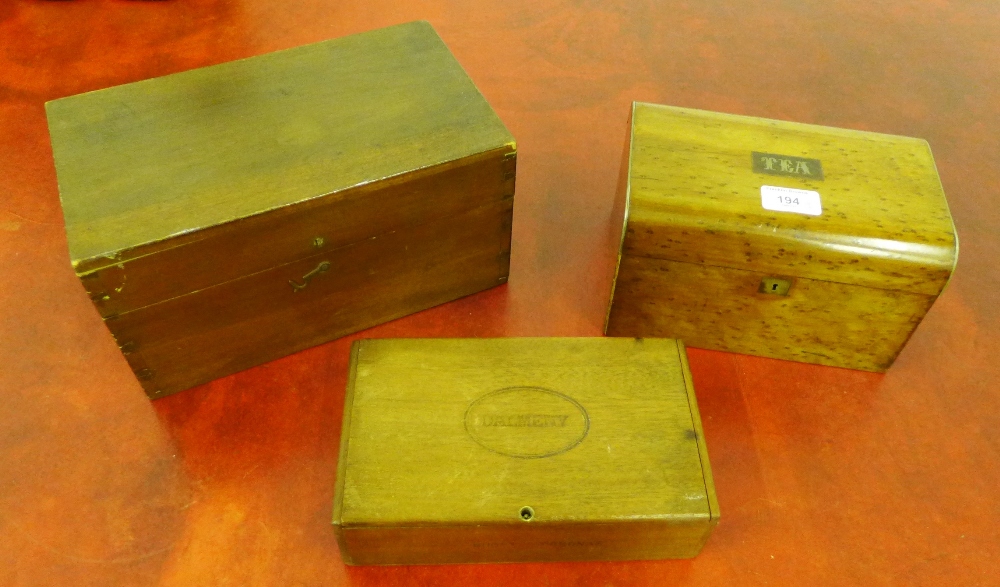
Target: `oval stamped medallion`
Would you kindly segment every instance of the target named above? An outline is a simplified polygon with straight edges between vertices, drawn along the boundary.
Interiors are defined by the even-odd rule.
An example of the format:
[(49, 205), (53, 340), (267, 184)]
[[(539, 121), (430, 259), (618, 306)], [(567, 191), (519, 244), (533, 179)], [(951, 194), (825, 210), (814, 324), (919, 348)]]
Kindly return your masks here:
[(475, 400), (468, 408), (465, 415), (465, 427), (469, 435), (484, 448), (503, 455), (518, 458), (542, 458), (564, 453), (581, 443), (589, 431), (589, 417), (583, 406), (575, 400), (559, 392), (538, 387), (511, 387), (489, 393)]

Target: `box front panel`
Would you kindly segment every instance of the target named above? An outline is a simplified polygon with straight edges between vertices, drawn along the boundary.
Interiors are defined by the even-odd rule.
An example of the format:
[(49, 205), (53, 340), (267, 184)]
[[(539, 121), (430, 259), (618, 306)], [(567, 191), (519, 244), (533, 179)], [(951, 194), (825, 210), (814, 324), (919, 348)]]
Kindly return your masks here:
[(160, 397), (362, 329), (506, 282), (509, 263), (512, 199), (505, 199), (475, 210), (373, 238), (122, 315), (106, 322), (147, 391), (152, 397)]
[(888, 368), (935, 299), (931, 296), (749, 271), (623, 255), (607, 330), (608, 336), (667, 336), (681, 339), (689, 346), (879, 372)]
[(338, 528), (338, 538), (345, 563), (360, 565), (389, 565), (590, 560), (649, 560), (691, 558), (700, 552), (715, 524), (706, 517), (668, 521), (642, 522), (626, 522), (611, 524), (535, 524), (528, 522), (513, 525), (388, 528)]
[(155, 252), (130, 251), (121, 261), (104, 259), (106, 266), (80, 275), (81, 280), (103, 317), (122, 314), (301, 259), (395, 231), (408, 230), (425, 223), (513, 197), (516, 153), (507, 147), (381, 181), (174, 238), (169, 244), (154, 243)]

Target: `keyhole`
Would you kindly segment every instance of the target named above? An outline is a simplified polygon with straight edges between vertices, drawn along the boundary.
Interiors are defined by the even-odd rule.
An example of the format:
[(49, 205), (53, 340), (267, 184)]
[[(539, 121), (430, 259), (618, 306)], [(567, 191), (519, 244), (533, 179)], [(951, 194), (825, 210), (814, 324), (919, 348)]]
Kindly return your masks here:
[(533, 517), (533, 510), (530, 506), (526, 506), (520, 509), (520, 517), (525, 521), (530, 521)]
[(774, 277), (768, 277), (763, 279), (762, 279), (758, 290), (760, 293), (781, 296), (787, 295), (791, 286), (790, 280)]

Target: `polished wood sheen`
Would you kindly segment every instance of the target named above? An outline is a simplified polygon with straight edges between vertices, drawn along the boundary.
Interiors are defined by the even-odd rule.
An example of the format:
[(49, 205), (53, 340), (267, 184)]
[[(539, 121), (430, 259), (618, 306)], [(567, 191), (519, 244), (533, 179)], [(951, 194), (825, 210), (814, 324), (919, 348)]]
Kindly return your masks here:
[(46, 104), (72, 258), (78, 268), (112, 263), (171, 246), (169, 238), (397, 175), (513, 144), (513, 139), (429, 24), (416, 22), (52, 101)]
[[(634, 103), (618, 198), (622, 211), (612, 216), (622, 235), (615, 284), (606, 327), (609, 336), (677, 336), (693, 346), (874, 371), (886, 371), (947, 282), (957, 259), (958, 242), (949, 210), (927, 142), (916, 139), (648, 104)], [(819, 192), (822, 204), (821, 215), (766, 210), (761, 204), (761, 185)], [(752, 154), (770, 153), (808, 160), (810, 175), (760, 173)], [(772, 278), (791, 285), (787, 295), (765, 293), (761, 283)]]
[[(459, 215), (380, 236), (209, 288), (198, 294), (183, 296), (121, 315), (105, 323), (122, 347), (126, 341), (140, 341), (123, 349), (128, 363), (139, 376), (149, 376), (148, 393), (154, 398), (306, 348), (458, 297), (504, 283), (508, 267), (511, 199)], [(301, 278), (324, 263), (330, 264), (324, 273), (314, 276), (306, 288), (296, 291), (288, 282), (303, 283)]]
[(344, 414), (333, 522), (345, 561), (354, 564), (405, 564), (516, 561), (685, 558), (697, 555), (720, 516), (684, 346), (671, 339), (551, 338), (506, 339), (390, 339), (358, 341), (353, 345)]
[(503, 283), (508, 273), (516, 153), (513, 139), (428, 23), (417, 22), (52, 101), (47, 108), (72, 263), (86, 290), (150, 397), (159, 397), (391, 319)]
[[(0, 586), (21, 587), (998, 587), (1000, 552), (1000, 416), (996, 390), (1000, 389), (1000, 208), (996, 200), (1000, 179), (1000, 26), (995, 2), (855, 0), (745, 2), (524, 0), (493, 2), (354, 0), (68, 0), (2, 0), (0, 4), (0, 514)], [(699, 556), (682, 560), (411, 566), (345, 566), (330, 523), (350, 349), (357, 338), (600, 336), (622, 227), (610, 238), (610, 217), (632, 100), (927, 138), (961, 239), (961, 258), (949, 283), (886, 374), (687, 347), (722, 517)], [(519, 154), (509, 283), (149, 402), (71, 268), (43, 104), (48, 100), (427, 18), (517, 140)]]

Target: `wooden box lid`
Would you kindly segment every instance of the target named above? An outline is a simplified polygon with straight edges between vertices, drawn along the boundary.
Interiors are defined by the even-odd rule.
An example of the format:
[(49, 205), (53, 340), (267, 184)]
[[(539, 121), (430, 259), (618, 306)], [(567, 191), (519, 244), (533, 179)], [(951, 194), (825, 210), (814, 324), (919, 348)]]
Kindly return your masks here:
[[(696, 263), (936, 295), (946, 284), (957, 258), (957, 235), (928, 144), (920, 139), (640, 103), (634, 103), (625, 173), (627, 201), (622, 254)], [(800, 194), (780, 188), (817, 192), (821, 213), (816, 215), (808, 196), (794, 202), (794, 211), (764, 209), (762, 186), (769, 186), (766, 197)]]
[[(703, 522), (706, 528), (718, 519), (718, 507), (683, 344), (669, 339), (562, 338), (396, 339), (358, 341), (353, 349), (337, 483), (334, 524), (341, 528), (393, 528), (435, 526), (512, 526), (530, 533), (559, 525), (582, 523)], [(525, 560), (498, 553), (492, 560)]]
[[(513, 144), (511, 136), (428, 22), (416, 22), (56, 100), (46, 104), (71, 257), (78, 273), (169, 248), (197, 231), (376, 181)], [(240, 263), (239, 257), (219, 262)]]

